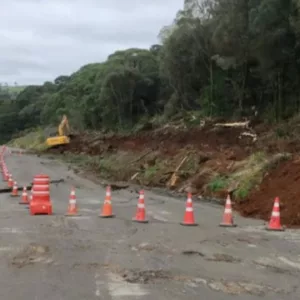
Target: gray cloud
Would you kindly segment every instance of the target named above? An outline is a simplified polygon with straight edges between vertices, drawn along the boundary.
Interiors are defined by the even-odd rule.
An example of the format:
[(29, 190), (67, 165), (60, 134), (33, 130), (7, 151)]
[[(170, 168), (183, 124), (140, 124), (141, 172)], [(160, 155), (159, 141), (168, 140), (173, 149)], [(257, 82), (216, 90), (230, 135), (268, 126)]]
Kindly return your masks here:
[(132, 47), (148, 48), (152, 44), (157, 43), (157, 35), (162, 27), (171, 23), (177, 11), (183, 7), (183, 0), (113, 0), (107, 1), (99, 0), (4, 0), (1, 4), (0, 17), (0, 82), (12, 83), (16, 81), (20, 84), (37, 84), (47, 80), (52, 80), (62, 74), (69, 74), (75, 71), (85, 64), (93, 62), (99, 62), (105, 60), (108, 55), (117, 50)]

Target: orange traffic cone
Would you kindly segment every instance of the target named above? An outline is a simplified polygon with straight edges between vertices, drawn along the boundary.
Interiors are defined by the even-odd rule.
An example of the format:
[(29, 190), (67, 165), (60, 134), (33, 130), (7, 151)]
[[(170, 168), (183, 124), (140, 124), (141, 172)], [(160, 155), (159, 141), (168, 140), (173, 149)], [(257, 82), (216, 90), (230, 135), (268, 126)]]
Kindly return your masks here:
[(192, 197), (191, 193), (188, 193), (186, 204), (186, 207), (183, 222), (179, 223), (182, 225), (187, 226), (199, 226), (197, 225), (199, 224), (195, 223), (194, 216), (193, 208)]
[(18, 195), (18, 188), (16, 180), (13, 185), (12, 192), (11, 193), (11, 197), (17, 197)]
[(8, 182), (7, 183), (8, 187), (13, 187), (13, 181), (12, 176), (10, 173), (8, 176)]
[(29, 204), (27, 190), (26, 186), (24, 186), (23, 189), (21, 200), (19, 203), (20, 204)]
[(112, 211), (111, 196), (111, 187), (109, 186), (107, 186), (106, 190), (106, 194), (104, 203), (101, 214), (99, 216), (103, 218), (111, 218), (115, 216)]
[(270, 220), (268, 225), (266, 229), (272, 231), (284, 231), (284, 229), (281, 225), (280, 218), (280, 208), (279, 199), (280, 198), (276, 197), (274, 203), (272, 212)]
[(29, 209), (30, 209), (30, 202), (31, 202), (33, 197), (32, 190), (32, 188), (28, 194), (28, 200), (29, 204), (28, 202), (29, 206), (26, 207)]
[(76, 189), (72, 188), (70, 193), (69, 202), (68, 210), (66, 214), (64, 215), (67, 216), (80, 216), (80, 214), (78, 214), (77, 204), (76, 203), (76, 197), (75, 190)]
[(232, 212), (231, 201), (229, 193), (226, 200), (225, 206), (222, 223), (219, 224), (219, 226), (224, 227), (235, 227), (238, 225), (234, 224), (234, 222)]
[(145, 207), (144, 196), (144, 192), (142, 189), (139, 194), (139, 199), (138, 201), (136, 214), (132, 221), (140, 223), (146, 223), (150, 222), (146, 219), (145, 215), (146, 215)]

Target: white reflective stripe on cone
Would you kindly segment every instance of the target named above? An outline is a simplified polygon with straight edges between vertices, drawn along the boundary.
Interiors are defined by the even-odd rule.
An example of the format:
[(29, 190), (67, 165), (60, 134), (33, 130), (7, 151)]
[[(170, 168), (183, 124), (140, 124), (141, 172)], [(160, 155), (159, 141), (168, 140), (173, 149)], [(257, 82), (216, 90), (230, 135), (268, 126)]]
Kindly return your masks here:
[(49, 192), (45, 191), (46, 192), (42, 191), (32, 191), (32, 194), (37, 195), (49, 195)]
[(232, 213), (232, 209), (230, 208), (226, 208), (224, 211), (224, 213), (228, 214), (231, 213)]
[(41, 188), (46, 188), (44, 189), (49, 188), (49, 185), (43, 185), (37, 184), (39, 185), (35, 185), (34, 184), (33, 189), (38, 187)]
[(280, 212), (272, 212), (272, 216), (275, 217), (279, 217), (280, 216)]
[(138, 203), (137, 207), (138, 205), (138, 208), (145, 208), (145, 205), (140, 203)]
[(189, 212), (193, 211), (193, 208), (192, 207), (188, 207), (187, 206), (186, 211)]
[(280, 206), (278, 202), (275, 202), (274, 205), (274, 207), (279, 207)]
[(76, 200), (69, 200), (69, 203), (72, 204), (76, 204)]

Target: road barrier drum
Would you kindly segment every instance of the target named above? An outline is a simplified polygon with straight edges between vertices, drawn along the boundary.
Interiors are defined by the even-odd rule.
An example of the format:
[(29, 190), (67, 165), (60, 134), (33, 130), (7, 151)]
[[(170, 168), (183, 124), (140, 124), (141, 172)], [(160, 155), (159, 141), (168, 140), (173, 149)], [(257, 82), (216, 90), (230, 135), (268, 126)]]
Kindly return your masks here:
[(49, 185), (50, 181), (49, 176), (44, 174), (39, 174), (41, 175), (36, 175), (33, 180), (32, 195), (32, 199), (30, 202), (30, 214), (33, 215), (44, 214), (51, 215), (52, 213), (52, 205), (50, 197), (50, 190)]

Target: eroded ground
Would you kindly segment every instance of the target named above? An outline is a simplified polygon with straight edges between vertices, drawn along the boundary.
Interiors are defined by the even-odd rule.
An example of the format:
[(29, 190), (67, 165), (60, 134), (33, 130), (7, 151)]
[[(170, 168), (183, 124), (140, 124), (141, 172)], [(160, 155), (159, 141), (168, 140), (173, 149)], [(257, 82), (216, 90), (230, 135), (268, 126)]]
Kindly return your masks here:
[[(265, 232), (262, 222), (236, 216), (237, 228), (227, 229), (218, 227), (223, 211), (222, 207), (198, 203), (194, 204), (198, 227), (183, 227), (179, 225), (184, 213), (184, 199), (175, 199), (146, 190), (146, 206), (149, 224), (137, 224), (130, 221), (135, 213), (138, 195), (136, 189), (130, 188), (112, 191), (113, 208), (117, 218), (111, 219), (102, 219), (98, 217), (104, 199), (105, 187), (91, 182), (74, 174), (63, 165), (54, 161), (27, 155), (7, 157), (7, 166), (20, 185), (28, 184), (37, 173), (45, 172), (53, 179), (64, 178), (65, 182), (51, 185), (54, 216), (30, 216), (27, 209), (7, 194), (0, 194), (0, 264), (1, 268), (0, 291), (1, 299), (39, 299), (43, 300), (76, 299), (193, 299), (220, 300), (233, 299), (234, 295), (239, 295), (239, 299), (298, 299), (300, 295), (298, 284), (300, 265), (299, 249), (300, 243), (300, 233), (292, 229), (282, 233)], [(70, 189), (73, 184), (76, 188), (77, 199), (82, 216), (73, 218), (64, 217), (67, 207)]]

